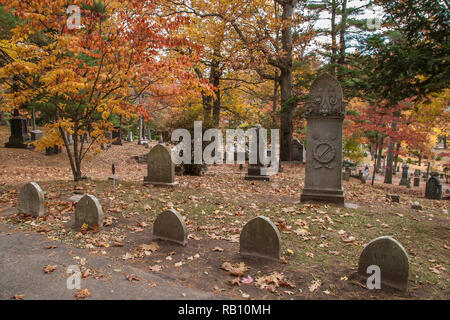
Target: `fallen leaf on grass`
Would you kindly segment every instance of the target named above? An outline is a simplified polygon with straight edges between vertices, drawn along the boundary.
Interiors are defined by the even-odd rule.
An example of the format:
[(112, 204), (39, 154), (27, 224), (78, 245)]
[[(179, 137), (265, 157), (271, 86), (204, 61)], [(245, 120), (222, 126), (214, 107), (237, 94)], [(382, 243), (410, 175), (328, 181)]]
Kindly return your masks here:
[(162, 270), (162, 266), (160, 265), (153, 265), (155, 266), (150, 266), (149, 269), (154, 272), (158, 272)]
[(131, 254), (127, 252), (126, 254), (121, 256), (121, 259), (124, 260), (128, 260), (132, 258), (132, 255)]
[(241, 282), (244, 284), (250, 284), (252, 283), (254, 279), (249, 275), (248, 276), (242, 279)]
[(219, 288), (217, 285), (213, 285), (215, 286), (213, 287), (215, 291), (220, 293), (221, 292), (226, 290), (224, 289)]
[(24, 296), (23, 294), (17, 295), (19, 294), (15, 294), (15, 295), (10, 298), (12, 299), (19, 300), (23, 300)]
[(91, 295), (88, 289), (86, 288), (78, 290), (75, 294), (74, 297), (74, 298), (78, 300), (79, 299), (83, 299), (89, 296), (91, 296)]
[(320, 279), (315, 279), (317, 280), (312, 281), (310, 285), (308, 287), (310, 292), (313, 292), (321, 286), (321, 284), (322, 284)]
[(202, 237), (197, 236), (194, 234), (189, 234), (188, 237), (188, 239), (196, 240), (197, 241), (202, 240)]
[(54, 245), (50, 245), (45, 248), (47, 249), (51, 249), (58, 248), (58, 246)]
[(136, 276), (133, 274), (129, 275), (128, 276), (127, 274), (126, 279), (131, 282), (134, 281), (140, 281), (140, 279)]
[(155, 242), (150, 243), (152, 244), (141, 244), (138, 248), (144, 251), (149, 251), (154, 252), (160, 249), (160, 246)]
[(57, 265), (47, 265), (47, 266), (43, 268), (44, 272), (48, 274), (49, 273), (53, 272), (56, 269)]
[(224, 250), (224, 249), (220, 247), (216, 247), (212, 250), (215, 252), (223, 252)]
[(232, 264), (228, 262), (224, 262), (220, 268), (226, 271), (230, 274), (236, 276), (243, 276), (245, 271), (246, 271), (249, 269), (245, 264), (244, 262), (237, 263), (233, 265), (230, 265)]

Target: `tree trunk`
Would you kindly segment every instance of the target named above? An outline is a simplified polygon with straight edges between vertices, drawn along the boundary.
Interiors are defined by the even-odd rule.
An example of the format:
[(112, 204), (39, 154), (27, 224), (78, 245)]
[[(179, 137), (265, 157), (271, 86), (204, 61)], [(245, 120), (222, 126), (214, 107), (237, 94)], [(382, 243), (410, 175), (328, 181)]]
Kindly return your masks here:
[(391, 138), (389, 138), (386, 166), (385, 176), (384, 183), (388, 184), (392, 184), (392, 176), (393, 170), (392, 165), (393, 167), (394, 153), (394, 143), (393, 143)]
[[(395, 168), (393, 168), (394, 160), (394, 153), (395, 143), (393, 142), (391, 137), (389, 137), (388, 149), (386, 165), (386, 171), (385, 176), (384, 183), (391, 184), (392, 184), (392, 180), (393, 170), (395, 170)], [(393, 122), (393, 130), (395, 131), (397, 126), (397, 122)]]
[(296, 1), (285, 1), (281, 4), (283, 5), (282, 21), (284, 22), (281, 34), (282, 47), (285, 54), (280, 59), (282, 65), (280, 75), (281, 106), (280, 121), (281, 140), (280, 151), (280, 158), (284, 161), (291, 161), (291, 145), (293, 129), (292, 120), (293, 110), (295, 106), (291, 100), (292, 94), (292, 30), (289, 22), (292, 20), (294, 5)]
[(395, 159), (394, 157), (395, 161), (395, 167), (394, 165), (395, 169), (396, 169), (398, 165), (398, 160), (399, 152), (401, 144), (402, 143), (397, 143), (396, 145), (395, 156), (394, 154)]
[(336, 74), (336, 62), (337, 40), (336, 15), (337, 7), (336, 0), (332, 0), (331, 17), (331, 57), (330, 61), (331, 65), (331, 73), (334, 77)]
[(376, 167), (377, 173), (379, 173), (381, 168), (381, 164), (382, 154), (384, 138), (383, 136), (380, 140), (380, 142), (378, 148), (377, 163)]
[(212, 105), (212, 111), (213, 123), (216, 128), (219, 124), (220, 120), (221, 100), (220, 82), (221, 72), (218, 58), (220, 54), (220, 48), (215, 46), (214, 51), (215, 58), (212, 64), (210, 78), (210, 83), (216, 88), (215, 95)]
[(342, 67), (344, 65), (345, 61), (345, 55), (346, 45), (345, 36), (347, 25), (347, 0), (343, 0), (342, 5), (341, 19), (340, 32), (340, 50), (338, 64), (338, 80), (342, 80), (343, 76), (343, 72)]
[(143, 136), (143, 117), (141, 116), (139, 117), (138, 128), (138, 145), (141, 145), (142, 144)]
[[(376, 173), (376, 169), (378, 165), (377, 163), (380, 163), (380, 161), (379, 157), (376, 156), (374, 162), (374, 166), (372, 178), (371, 184), (373, 187), (375, 178)], [(377, 151), (379, 147), (379, 142), (378, 135), (377, 133), (376, 145), (376, 149), (375, 153), (377, 154)]]
[(277, 109), (278, 94), (278, 90), (279, 84), (275, 79), (274, 84), (273, 101), (272, 100), (273, 106), (273, 111), (274, 113), (278, 110)]

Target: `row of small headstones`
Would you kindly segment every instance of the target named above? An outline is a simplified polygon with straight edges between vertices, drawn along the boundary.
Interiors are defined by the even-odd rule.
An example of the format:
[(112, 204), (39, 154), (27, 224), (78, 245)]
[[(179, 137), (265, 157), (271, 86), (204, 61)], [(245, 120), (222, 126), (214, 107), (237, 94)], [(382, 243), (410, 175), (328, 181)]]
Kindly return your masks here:
[[(407, 287), (409, 270), (409, 260), (405, 250), (396, 240), (390, 237), (383, 236), (373, 240), (364, 248), (359, 258), (358, 273), (362, 278), (368, 278), (368, 270), (373, 270), (374, 266), (378, 267), (380, 272), (380, 285), (406, 291)], [(281, 256), (281, 240), (279, 230), (270, 219), (264, 216), (257, 216), (248, 222), (243, 228), (240, 234), (240, 254), (246, 256), (252, 256), (275, 260), (279, 260)], [(185, 246), (188, 241), (187, 227), (184, 219), (180, 213), (173, 209), (169, 209), (159, 214), (153, 224), (153, 240), (167, 240)], [(75, 227), (86, 226), (90, 228), (101, 227), (103, 219), (103, 212), (100, 202), (93, 195), (85, 195), (77, 202), (75, 213)], [(26, 184), (21, 188), (18, 203), (18, 212), (38, 217), (45, 215), (43, 191), (37, 183), (31, 182)]]

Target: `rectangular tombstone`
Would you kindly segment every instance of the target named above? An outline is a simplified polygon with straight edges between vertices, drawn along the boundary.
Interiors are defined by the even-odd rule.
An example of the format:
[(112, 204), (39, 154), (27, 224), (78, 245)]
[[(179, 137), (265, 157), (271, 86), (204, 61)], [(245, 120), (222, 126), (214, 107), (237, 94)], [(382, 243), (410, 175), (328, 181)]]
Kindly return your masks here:
[(112, 132), (112, 139), (116, 139), (111, 143), (114, 145), (122, 145), (122, 144), (121, 127), (114, 127), (114, 130)]
[(301, 201), (318, 201), (344, 204), (344, 192), (342, 186), (342, 148), (343, 142), (342, 138), (343, 122), (345, 115), (345, 106), (343, 100), (343, 92), (339, 83), (335, 78), (328, 74), (323, 74), (313, 82), (310, 93), (306, 106), (307, 130), (306, 167), (305, 186), (302, 192)]
[(42, 139), (43, 134), (44, 133), (40, 130), (31, 130), (30, 132), (31, 136), (31, 140), (34, 141), (38, 141), (41, 137)]
[(262, 126), (258, 124), (255, 126), (256, 132), (256, 136), (257, 156), (256, 163), (254, 164), (249, 163), (248, 167), (248, 171), (245, 176), (245, 180), (257, 180), (270, 181), (270, 175), (276, 173), (269, 170), (269, 165), (263, 163), (263, 159), (260, 159), (260, 140), (263, 139), (262, 134)]
[(294, 161), (298, 161), (303, 162), (303, 144), (297, 139), (293, 139), (291, 144), (292, 152), (291, 151), (292, 156), (291, 160)]
[(168, 186), (173, 186), (178, 184), (178, 182), (174, 181), (175, 173), (174, 164), (172, 160), (172, 156), (170, 148), (162, 144), (158, 144), (151, 149), (147, 156), (147, 175), (144, 179), (144, 184), (148, 184)]

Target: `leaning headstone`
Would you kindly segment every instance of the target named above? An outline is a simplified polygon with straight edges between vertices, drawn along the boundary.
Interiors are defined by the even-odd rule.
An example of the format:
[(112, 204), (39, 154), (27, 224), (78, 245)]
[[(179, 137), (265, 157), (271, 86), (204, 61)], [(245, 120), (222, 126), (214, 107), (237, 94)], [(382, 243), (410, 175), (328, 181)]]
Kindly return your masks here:
[(172, 162), (171, 149), (165, 145), (159, 144), (151, 149), (147, 156), (147, 175), (144, 179), (144, 184), (149, 184), (167, 186), (174, 186), (178, 184), (178, 182), (174, 181), (175, 174), (174, 163)]
[(427, 181), (426, 185), (425, 196), (428, 199), (434, 199), (438, 200), (442, 198), (442, 186), (438, 177), (439, 176), (434, 173), (433, 172), (431, 178)]
[(406, 252), (402, 245), (393, 238), (387, 236), (383, 236), (373, 240), (365, 246), (360, 256), (358, 266), (358, 273), (361, 277), (366, 278), (374, 272), (367, 269), (371, 266), (375, 266), (379, 267), (380, 273), (381, 290), (384, 287), (388, 287), (404, 291), (407, 289), (409, 270), (409, 260)]
[(395, 194), (387, 194), (386, 197), (388, 199), (392, 201), (392, 202), (396, 202), (399, 203), (400, 201), (399, 195)]
[(75, 215), (75, 227), (82, 227), (85, 223), (90, 229), (92, 228), (101, 227), (103, 220), (103, 211), (100, 203), (97, 198), (91, 195), (84, 195), (79, 201), (76, 206)]
[(180, 244), (184, 246), (187, 244), (187, 229), (186, 224), (183, 218), (177, 211), (173, 209), (169, 209), (159, 214), (157, 218), (153, 224), (153, 240), (165, 240), (173, 242)]
[(291, 145), (292, 150), (291, 151), (292, 158), (290, 159), (293, 161), (299, 161), (303, 162), (303, 144), (297, 139), (293, 139)]
[(42, 190), (38, 184), (34, 182), (31, 182), (26, 184), (21, 188), (18, 201), (18, 206), (17, 208), (20, 213), (24, 213), (32, 216), (39, 217), (43, 216), (45, 214), (44, 203), (44, 194)]
[(280, 235), (277, 227), (265, 216), (258, 216), (249, 221), (242, 230), (240, 234), (240, 254), (243, 255), (254, 256), (277, 260), (280, 260), (281, 242)]
[(343, 123), (345, 116), (345, 107), (343, 99), (343, 92), (340, 84), (335, 78), (328, 74), (324, 74), (315, 80), (312, 86), (306, 106), (307, 130), (306, 172), (305, 183), (305, 187), (302, 192), (301, 199), (302, 202), (312, 200), (344, 204), (344, 192), (342, 186), (342, 149), (343, 141), (342, 137)]

